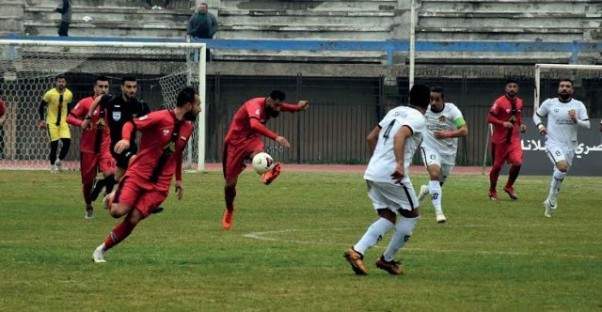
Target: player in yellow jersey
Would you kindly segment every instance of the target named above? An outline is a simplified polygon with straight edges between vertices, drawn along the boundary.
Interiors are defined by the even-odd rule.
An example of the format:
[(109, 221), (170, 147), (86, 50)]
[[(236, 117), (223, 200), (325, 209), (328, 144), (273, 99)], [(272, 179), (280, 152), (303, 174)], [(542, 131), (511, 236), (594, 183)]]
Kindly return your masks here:
[[(71, 140), (70, 130), (67, 121), (67, 115), (70, 105), (73, 100), (72, 92), (66, 88), (67, 82), (64, 75), (57, 75), (55, 82), (55, 87), (47, 91), (44, 95), (38, 109), (39, 117), (38, 128), (47, 128), (50, 139), (50, 151), (49, 158), (51, 165), (51, 170), (55, 172), (61, 170), (61, 161), (64, 159), (68, 152)], [(62, 143), (62, 147), (57, 160), (57, 152), (60, 139)], [(44, 118), (44, 111), (47, 106), (47, 111), (46, 118)]]

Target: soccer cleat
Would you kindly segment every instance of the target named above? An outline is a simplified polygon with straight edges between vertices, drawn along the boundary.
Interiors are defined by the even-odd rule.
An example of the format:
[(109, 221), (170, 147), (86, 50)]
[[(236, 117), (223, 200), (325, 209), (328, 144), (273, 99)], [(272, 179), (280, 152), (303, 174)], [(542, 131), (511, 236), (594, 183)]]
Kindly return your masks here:
[(266, 185), (268, 185), (272, 183), (279, 175), (281, 171), (281, 167), (280, 163), (276, 163), (274, 167), (269, 171), (263, 174), (261, 177), (262, 182)]
[(224, 212), (222, 219), (222, 225), (224, 230), (230, 230), (232, 226), (233, 222), (233, 210), (228, 210), (227, 208)]
[(55, 165), (54, 163), (57, 172), (60, 172), (62, 169), (62, 163), (60, 159), (58, 159), (55, 161)]
[(356, 251), (351, 247), (344, 253), (344, 257), (351, 266), (352, 270), (354, 271), (356, 275), (365, 275), (367, 274), (367, 270), (364, 264), (363, 259), (363, 255)]
[(376, 263), (376, 267), (385, 271), (392, 275), (400, 275), (404, 273), (402, 268), (400, 266), (401, 263), (394, 260), (390, 261), (388, 261), (384, 260), (384, 256), (381, 256), (377, 262)]
[(421, 185), (420, 190), (418, 197), (418, 200), (421, 201), (429, 194), (428, 186), (426, 185)]
[(104, 258), (104, 243), (100, 245), (93, 251), (92, 258), (93, 262), (98, 263), (105, 263), (106, 261)]
[(57, 169), (56, 164), (55, 166), (54, 164), (50, 166), (50, 172), (53, 173), (57, 173), (58, 171), (58, 167)]
[(514, 189), (512, 186), (508, 186), (504, 187), (504, 190), (512, 200), (517, 200), (518, 198)]
[(552, 217), (557, 207), (556, 205), (552, 203), (549, 199), (546, 199), (543, 203), (545, 209), (544, 212), (544, 216), (550, 218)]
[(488, 195), (490, 200), (495, 201), (498, 199), (497, 195), (497, 191), (495, 190), (489, 190), (489, 194)]
[(86, 206), (84, 218), (88, 220), (91, 219), (95, 218), (94, 211), (93, 207), (92, 206), (88, 206), (87, 208)]
[(151, 210), (151, 214), (156, 214), (160, 213), (164, 211), (164, 207), (160, 206), (159, 206), (157, 207), (156, 207)]
[(439, 223), (445, 223), (447, 220), (444, 214), (442, 213), (440, 214), (436, 214), (436, 222)]

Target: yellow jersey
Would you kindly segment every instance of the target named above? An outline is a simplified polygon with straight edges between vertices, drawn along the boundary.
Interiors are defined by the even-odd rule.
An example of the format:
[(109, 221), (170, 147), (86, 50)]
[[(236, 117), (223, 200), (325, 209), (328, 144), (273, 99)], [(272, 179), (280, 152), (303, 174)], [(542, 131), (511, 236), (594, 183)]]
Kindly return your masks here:
[(58, 126), (67, 126), (67, 115), (69, 108), (69, 106), (73, 99), (72, 93), (69, 89), (65, 88), (64, 92), (60, 93), (56, 88), (52, 88), (44, 94), (43, 99), (48, 106), (46, 119), (46, 123)]

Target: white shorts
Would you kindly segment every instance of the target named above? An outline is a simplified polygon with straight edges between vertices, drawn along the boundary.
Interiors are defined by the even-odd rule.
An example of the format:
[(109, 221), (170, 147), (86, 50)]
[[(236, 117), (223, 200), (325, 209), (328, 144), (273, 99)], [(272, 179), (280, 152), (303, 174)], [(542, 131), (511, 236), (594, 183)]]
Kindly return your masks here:
[(575, 151), (573, 147), (565, 146), (558, 144), (546, 144), (546, 153), (551, 162), (556, 166), (557, 163), (561, 161), (566, 161), (571, 167), (573, 159), (575, 155)]
[(402, 182), (401, 185), (384, 182), (378, 182), (366, 180), (368, 188), (368, 196), (372, 202), (375, 210), (384, 209), (388, 209), (399, 215), (399, 209), (411, 211), (419, 207), (419, 202), (412, 184), (409, 180)]
[(421, 149), (421, 156), (423, 160), (425, 167), (436, 165), (441, 168), (441, 181), (444, 182), (451, 173), (455, 165), (455, 155), (444, 155), (440, 154), (437, 150), (430, 148), (422, 146)]

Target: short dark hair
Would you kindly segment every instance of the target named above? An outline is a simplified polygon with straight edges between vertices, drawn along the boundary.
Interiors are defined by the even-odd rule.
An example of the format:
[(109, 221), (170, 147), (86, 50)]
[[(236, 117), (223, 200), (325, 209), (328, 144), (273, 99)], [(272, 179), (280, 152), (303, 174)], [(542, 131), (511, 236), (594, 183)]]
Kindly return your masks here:
[(178, 93), (176, 102), (176, 106), (178, 107), (182, 107), (186, 104), (195, 101), (195, 97), (197, 94), (196, 90), (192, 87), (191, 86), (187, 86)]
[(269, 97), (275, 100), (284, 101), (286, 97), (285, 93), (279, 90), (273, 90), (270, 94), (270, 96)]
[(566, 78), (561, 78), (558, 83), (560, 84), (560, 82), (567, 82), (567, 81), (571, 83), (571, 86), (574, 86), (574, 83), (572, 79)]
[(102, 81), (109, 81), (109, 78), (105, 76), (96, 76), (95, 81), (95, 82)]
[(410, 98), (409, 100), (411, 105), (421, 108), (426, 109), (430, 103), (430, 94), (431, 90), (428, 86), (420, 84), (412, 86), (409, 94)]
[(516, 79), (512, 78), (507, 78), (505, 84), (506, 85), (510, 84), (511, 83), (517, 84), (518, 86), (518, 81)]
[(66, 79), (65, 75), (64, 74), (60, 74), (55, 77), (55, 81), (59, 80), (60, 79)]
[(441, 94), (442, 99), (443, 98), (445, 97), (444, 90), (442, 87), (438, 86), (433, 86), (430, 91), (432, 92)]
[(137, 82), (137, 79), (133, 76), (124, 76), (122, 79), (121, 85), (125, 85), (125, 82), (129, 81), (133, 82)]

